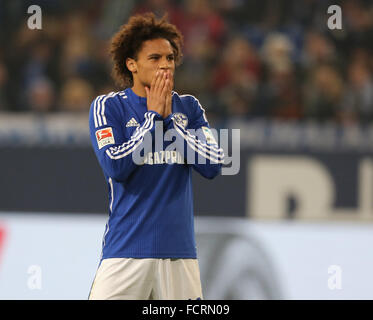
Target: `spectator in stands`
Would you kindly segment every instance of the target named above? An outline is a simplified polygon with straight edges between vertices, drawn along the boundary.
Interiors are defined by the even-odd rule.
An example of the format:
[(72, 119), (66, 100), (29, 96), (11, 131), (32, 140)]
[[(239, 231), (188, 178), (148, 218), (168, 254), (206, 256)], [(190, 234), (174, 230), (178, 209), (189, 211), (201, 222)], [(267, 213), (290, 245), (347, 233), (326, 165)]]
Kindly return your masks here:
[(292, 60), (292, 56), (293, 44), (289, 38), (284, 34), (275, 32), (269, 34), (266, 38), (261, 51), (261, 56), (267, 70), (276, 70), (283, 69), (283, 66), (289, 66), (293, 64)]
[(109, 92), (121, 90), (115, 84), (110, 76), (111, 72), (111, 61), (109, 57), (109, 51), (110, 41), (103, 39), (95, 39), (95, 50), (90, 50), (89, 60), (90, 58), (89, 67), (85, 68), (84, 72), (80, 73), (80, 77), (81, 77), (90, 83), (96, 92), (95, 96)]
[(357, 61), (348, 66), (348, 80), (342, 106), (343, 116), (344, 121), (352, 122), (371, 123), (373, 119), (373, 82), (372, 75), (368, 66), (364, 63)]
[(334, 45), (326, 36), (321, 33), (314, 31), (308, 31), (305, 36), (305, 41), (301, 60), (302, 66), (306, 72), (310, 71), (314, 68), (322, 64), (332, 64), (336, 63), (337, 55)]
[(67, 81), (62, 87), (61, 91), (59, 111), (71, 111), (75, 112), (84, 111), (88, 111), (91, 102), (94, 98), (95, 93), (92, 87), (86, 80), (79, 78), (72, 78)]
[(256, 51), (245, 38), (238, 36), (229, 40), (225, 46), (220, 61), (217, 65), (212, 78), (212, 85), (214, 90), (218, 91), (228, 85), (232, 82), (236, 81), (238, 77), (245, 75), (256, 80), (254, 81), (259, 81), (261, 70), (261, 62)]
[(170, 23), (174, 24), (179, 28), (184, 24), (185, 14), (181, 8), (174, 1), (166, 0), (147, 0), (137, 6), (133, 10), (133, 14), (142, 14), (148, 12), (153, 12), (157, 18), (161, 18), (166, 12), (168, 15), (168, 19)]
[(337, 120), (340, 111), (343, 95), (344, 83), (341, 75), (335, 68), (329, 65), (320, 65), (312, 72), (311, 72), (309, 80), (305, 83), (304, 88), (305, 113), (307, 117), (315, 120), (322, 121)]
[[(178, 26), (184, 36), (184, 53), (183, 62), (179, 68), (175, 78), (175, 90), (178, 91), (180, 87), (186, 92), (191, 94), (198, 95), (202, 103), (206, 106), (206, 110), (211, 113), (219, 113), (214, 106), (214, 92), (209, 92), (212, 69), (216, 62), (217, 54), (222, 47), (225, 36), (226, 28), (224, 20), (217, 12), (208, 0), (192, 0), (183, 2), (183, 6), (184, 18)], [(213, 114), (210, 119), (214, 118)]]
[(218, 49), (222, 46), (226, 33), (226, 26), (223, 18), (218, 13), (208, 0), (192, 0), (184, 2), (184, 8), (185, 16), (182, 22), (184, 23), (179, 27), (184, 36), (184, 46), (185, 50), (184, 57), (201, 58), (207, 60), (214, 57)]
[(0, 59), (0, 110), (2, 111), (7, 110), (9, 109), (7, 91), (7, 84), (8, 74), (7, 69), (3, 62)]
[(245, 38), (238, 36), (229, 40), (224, 49), (220, 60), (213, 74), (211, 82), (212, 86), (212, 90), (218, 97), (222, 110), (226, 116), (246, 116), (255, 111), (251, 110), (255, 107), (254, 102), (255, 97), (261, 70), (261, 63), (257, 54), (254, 49)]
[(46, 78), (38, 78), (33, 80), (28, 89), (27, 94), (28, 110), (33, 111), (40, 113), (50, 112), (55, 110), (55, 91), (53, 86), (50, 80)]
[(347, 52), (350, 52), (352, 48), (359, 47), (372, 48), (373, 32), (373, 5), (372, 1), (367, 1), (345, 0), (342, 5), (343, 16), (345, 37), (345, 47)]
[(300, 88), (294, 64), (291, 57), (293, 48), (293, 44), (286, 35), (279, 33), (272, 33), (267, 36), (262, 48), (261, 55), (265, 69), (265, 74), (262, 81), (258, 99), (258, 106), (260, 109), (260, 115), (274, 118), (287, 119), (301, 119), (303, 115), (303, 106), (301, 100)]
[(64, 80), (71, 77), (84, 75), (94, 64), (91, 60), (90, 56), (91, 54), (94, 41), (89, 31), (89, 24), (85, 15), (76, 13), (68, 14), (62, 24), (65, 31), (61, 50), (62, 52), (59, 65), (61, 75)]
[(31, 48), (29, 58), (26, 63), (23, 69), (23, 82), (26, 88), (32, 85), (33, 81), (40, 78), (51, 78), (51, 69), (53, 66), (53, 49), (50, 40), (45, 38), (36, 39), (36, 43), (33, 44)]
[(9, 40), (9, 47), (4, 47), (4, 51), (7, 55), (7, 65), (9, 73), (13, 75), (9, 78), (9, 91), (11, 99), (11, 107), (13, 110), (30, 111), (30, 106), (28, 93), (34, 81), (38, 81), (40, 79), (44, 79), (48, 82), (52, 82), (54, 87), (57, 83), (58, 73), (56, 66), (57, 57), (56, 53), (54, 40), (50, 38), (45, 34), (41, 32), (36, 32), (27, 28), (22, 24), (19, 29), (15, 32), (15, 37)]
[(283, 61), (282, 63), (277, 63), (271, 68), (267, 70), (265, 79), (262, 83), (259, 92), (257, 106), (258, 107), (257, 111), (258, 115), (274, 119), (293, 120), (297, 120), (302, 119), (304, 115), (304, 111), (300, 89), (299, 82), (293, 65), (288, 62)]

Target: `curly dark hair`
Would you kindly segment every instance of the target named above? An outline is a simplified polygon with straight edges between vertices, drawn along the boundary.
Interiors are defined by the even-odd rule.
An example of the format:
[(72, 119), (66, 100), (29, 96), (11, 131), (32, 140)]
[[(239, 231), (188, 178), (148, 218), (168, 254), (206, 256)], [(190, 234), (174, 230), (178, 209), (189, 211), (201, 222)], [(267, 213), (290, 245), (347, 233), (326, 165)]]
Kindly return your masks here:
[(144, 41), (161, 38), (167, 39), (170, 43), (173, 49), (175, 57), (175, 64), (178, 65), (181, 63), (182, 55), (181, 48), (183, 44), (183, 36), (176, 26), (167, 21), (167, 13), (161, 19), (157, 19), (153, 13), (146, 13), (139, 15), (135, 15), (130, 18), (127, 24), (122, 25), (119, 31), (111, 39), (110, 53), (114, 63), (112, 71), (112, 75), (117, 84), (121, 87), (129, 87), (133, 86), (133, 77), (131, 71), (127, 69), (126, 62), (127, 58), (137, 59), (137, 55)]

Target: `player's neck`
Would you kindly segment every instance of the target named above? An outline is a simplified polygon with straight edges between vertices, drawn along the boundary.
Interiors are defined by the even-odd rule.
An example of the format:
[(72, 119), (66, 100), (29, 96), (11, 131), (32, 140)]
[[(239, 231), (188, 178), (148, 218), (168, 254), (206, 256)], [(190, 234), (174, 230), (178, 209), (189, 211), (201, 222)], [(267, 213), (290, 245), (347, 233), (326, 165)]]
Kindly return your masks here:
[(145, 88), (142, 84), (138, 83), (135, 82), (131, 89), (132, 89), (133, 92), (137, 95), (141, 97), (146, 97), (146, 93)]

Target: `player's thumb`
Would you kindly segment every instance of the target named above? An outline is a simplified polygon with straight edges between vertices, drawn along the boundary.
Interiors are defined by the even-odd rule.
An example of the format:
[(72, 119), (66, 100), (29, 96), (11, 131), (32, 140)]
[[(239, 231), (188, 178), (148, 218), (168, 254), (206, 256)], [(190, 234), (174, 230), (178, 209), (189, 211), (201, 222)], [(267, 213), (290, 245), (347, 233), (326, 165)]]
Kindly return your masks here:
[(150, 90), (146, 85), (145, 88), (146, 96), (150, 95), (149, 94)]

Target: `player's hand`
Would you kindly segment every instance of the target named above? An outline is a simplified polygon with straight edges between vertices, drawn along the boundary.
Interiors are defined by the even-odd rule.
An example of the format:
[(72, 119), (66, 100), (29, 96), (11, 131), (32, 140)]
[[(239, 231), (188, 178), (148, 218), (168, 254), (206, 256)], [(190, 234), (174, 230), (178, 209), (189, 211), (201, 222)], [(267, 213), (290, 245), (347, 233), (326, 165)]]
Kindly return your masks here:
[(154, 111), (158, 113), (164, 118), (165, 105), (166, 99), (166, 95), (168, 88), (170, 79), (167, 79), (166, 72), (162, 70), (158, 70), (152, 80), (150, 87), (145, 86), (145, 89), (147, 97), (147, 107), (149, 111)]
[(167, 71), (167, 72), (166, 76), (169, 81), (168, 80), (168, 85), (166, 93), (165, 107), (164, 114), (164, 119), (172, 113), (172, 97), (173, 81), (172, 76), (170, 71)]

